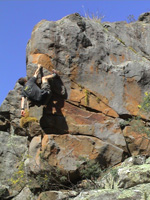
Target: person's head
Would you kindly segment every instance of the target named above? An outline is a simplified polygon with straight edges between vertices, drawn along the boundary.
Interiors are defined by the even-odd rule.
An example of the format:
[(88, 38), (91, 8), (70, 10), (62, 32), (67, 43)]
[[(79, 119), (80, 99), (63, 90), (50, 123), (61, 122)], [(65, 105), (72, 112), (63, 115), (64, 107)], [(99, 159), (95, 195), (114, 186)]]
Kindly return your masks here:
[(22, 77), (18, 79), (18, 83), (23, 86), (24, 86), (27, 81), (25, 78)]

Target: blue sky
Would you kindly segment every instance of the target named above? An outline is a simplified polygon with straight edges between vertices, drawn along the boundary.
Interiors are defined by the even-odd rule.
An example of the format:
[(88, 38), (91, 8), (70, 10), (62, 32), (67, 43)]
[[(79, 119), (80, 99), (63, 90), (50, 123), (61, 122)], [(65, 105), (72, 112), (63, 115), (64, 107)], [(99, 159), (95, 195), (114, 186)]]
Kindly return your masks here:
[(7, 95), (9, 91), (13, 89), (17, 80), (21, 77), (26, 75), (26, 61), (25, 63), (26, 47), (27, 43), (30, 38), (33, 27), (40, 21), (44, 19), (52, 21), (56, 21), (67, 15), (77, 12), (83, 16), (87, 13), (92, 13), (95, 15), (99, 14), (104, 17), (103, 21), (107, 21), (111, 22), (118, 21), (128, 21), (128, 15), (134, 15), (134, 18), (137, 20), (140, 14), (150, 11), (150, 0), (64, 0), (11, 0), (0, 0), (0, 106), (3, 101)]

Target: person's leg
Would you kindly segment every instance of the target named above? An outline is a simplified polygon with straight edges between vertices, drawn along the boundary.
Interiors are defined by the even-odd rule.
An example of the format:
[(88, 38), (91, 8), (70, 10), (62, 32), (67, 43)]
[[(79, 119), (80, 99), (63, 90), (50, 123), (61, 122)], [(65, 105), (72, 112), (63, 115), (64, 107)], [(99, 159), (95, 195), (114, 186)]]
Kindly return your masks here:
[(48, 79), (53, 78), (57, 75), (54, 73), (43, 77), (42, 78), (42, 83), (48, 83)]
[(51, 88), (50, 89), (50, 84), (48, 82), (49, 76), (45, 77), (47, 78), (43, 77), (42, 79), (42, 83), (41, 87), (42, 93), (42, 103), (43, 105), (47, 105), (52, 95)]
[(43, 91), (43, 95), (44, 94), (46, 91), (47, 95), (46, 94), (42, 96), (44, 97), (44, 96), (47, 98), (45, 99), (44, 100), (45, 103), (43, 104), (47, 104), (48, 103), (52, 95), (52, 93), (49, 82), (48, 81), (48, 80), (57, 76), (57, 74), (56, 70), (52, 70), (52, 74), (42, 77), (42, 83), (41, 90)]

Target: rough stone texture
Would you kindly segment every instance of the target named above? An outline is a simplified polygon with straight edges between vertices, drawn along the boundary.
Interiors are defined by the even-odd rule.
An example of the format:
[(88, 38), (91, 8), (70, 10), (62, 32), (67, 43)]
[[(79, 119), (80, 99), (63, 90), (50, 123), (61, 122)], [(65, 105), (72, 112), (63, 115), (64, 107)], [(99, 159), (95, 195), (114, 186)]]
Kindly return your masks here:
[(9, 196), (9, 193), (8, 186), (0, 185), (0, 199), (4, 199), (5, 197)]
[(149, 157), (150, 153), (150, 141), (148, 136), (147, 138), (147, 134), (144, 133), (142, 134), (136, 132), (130, 127), (126, 127), (123, 132), (124, 133), (124, 137), (125, 137), (128, 144), (128, 148), (132, 155), (148, 155)]
[(4, 115), (0, 115), (0, 129), (1, 131), (5, 131), (8, 132), (10, 128), (10, 124), (9, 115), (6, 111), (5, 113), (2, 114)]
[[(28, 136), (29, 153), (30, 157), (25, 161), (30, 173), (38, 174), (44, 166), (41, 160), (41, 155), (47, 160), (49, 165), (57, 166), (67, 173), (77, 176), (77, 157), (82, 156), (92, 160), (98, 160), (103, 166), (108, 167), (115, 165), (124, 160), (127, 156), (140, 154), (149, 156), (149, 139), (144, 133), (141, 135), (131, 130), (130, 124), (126, 125), (127, 119), (139, 115), (139, 111), (138, 106), (143, 98), (145, 93), (150, 87), (150, 58), (149, 54), (150, 50), (149, 42), (150, 34), (149, 13), (142, 14), (137, 22), (130, 23), (122, 22), (108, 23), (110, 22), (101, 23), (96, 20), (85, 19), (76, 13), (63, 18), (56, 22), (43, 20), (37, 24), (34, 28), (26, 49), (27, 78), (30, 78), (34, 73), (39, 62), (43, 67), (40, 72), (38, 79), (39, 87), (41, 84), (41, 77), (49, 74), (53, 67), (60, 72), (58, 76), (49, 81), (53, 95), (47, 106), (33, 106), (29, 108), (30, 116), (36, 117), (39, 123), (35, 122), (29, 123), (27, 128), (20, 128), (20, 112), (21, 88), (17, 82), (13, 91), (10, 91), (0, 108), (0, 123), (1, 139), (3, 147), (0, 154), (0, 162), (6, 167), (1, 169), (3, 172), (2, 182), (5, 186), (7, 177), (11, 175), (15, 170), (14, 163), (16, 159), (15, 155), (12, 155), (15, 149), (19, 156), (26, 151), (27, 144), (26, 143), (27, 138), (22, 136)], [(143, 179), (137, 178), (137, 184), (145, 184), (149, 181), (147, 178), (149, 162), (145, 165), (133, 166), (129, 174), (126, 169), (122, 170), (123, 176), (120, 171), (120, 184), (124, 182), (123, 188), (133, 187), (136, 178), (131, 176), (136, 173), (142, 175)], [(121, 190), (115, 189), (118, 191), (101, 191), (94, 196), (90, 192), (88, 199), (145, 199), (145, 193), (141, 189), (133, 191), (126, 196), (122, 196)], [(13, 141), (14, 149), (7, 148), (8, 140), (15, 134), (16, 139)], [(130, 183), (122, 177), (129, 175), (131, 179)], [(114, 182), (110, 174), (109, 185), (113, 186)], [(141, 114), (142, 120), (148, 120), (148, 116)], [(17, 198), (23, 198), (23, 190)], [(7, 187), (4, 188), (3, 193), (7, 192)], [(76, 199), (82, 199), (81, 194)], [(142, 161), (136, 161), (137, 164)]]
[(149, 169), (150, 165), (149, 162), (150, 158), (146, 159), (146, 157), (142, 156), (139, 156), (135, 157), (131, 157), (124, 162), (119, 166), (113, 167), (108, 174), (105, 175), (101, 180), (95, 183), (99, 185), (97, 190), (91, 190), (83, 191), (78, 194), (77, 192), (72, 191), (72, 194), (68, 191), (52, 192), (53, 191), (45, 192), (41, 193), (38, 199), (42, 199), (47, 200), (51, 197), (49, 196), (52, 195), (54, 200), (58, 200), (62, 198), (66, 198), (69, 200), (87, 200), (85, 199), (92, 200), (97, 200), (101, 199), (108, 200), (131, 200), (129, 199), (138, 200), (136, 199), (141, 200), (145, 199), (150, 200), (150, 193), (149, 188), (150, 184), (149, 177)]
[(45, 170), (49, 170), (48, 166), (57, 167), (61, 170), (66, 174), (70, 175), (70, 180), (73, 181), (79, 178), (79, 174), (77, 170), (84, 161), (79, 157), (87, 158), (85, 159), (95, 160), (100, 163), (102, 167), (107, 167), (109, 162), (109, 166), (113, 166), (113, 165), (122, 161), (123, 154), (123, 150), (120, 149), (108, 143), (102, 141), (93, 137), (85, 136), (73, 136), (66, 134), (62, 136), (56, 135), (45, 135), (41, 142), (41, 137), (34, 137), (30, 143), (29, 154), (29, 161), (28, 165), (32, 173), (37, 174), (41, 172), (39, 171)]
[[(146, 160), (144, 156), (139, 156), (135, 157), (131, 157), (124, 162), (123, 162), (121, 166), (118, 166), (114, 168), (106, 175), (100, 180), (99, 185), (101, 189), (99, 190), (91, 190), (84, 192), (82, 192), (74, 198), (72, 199), (77, 200), (79, 199), (82, 200), (88, 199), (91, 200), (105, 199), (106, 200), (112, 199), (110, 200), (117, 200), (124, 199), (122, 200), (137, 199), (141, 200), (146, 199), (150, 200), (150, 194), (149, 189), (148, 189), (150, 185), (149, 176), (149, 158), (147, 159)], [(67, 198), (70, 199), (72, 198)]]
[(12, 176), (16, 170), (19, 161), (21, 161), (22, 157), (27, 150), (27, 139), (26, 137), (16, 136), (9, 135), (9, 133), (1, 131), (0, 132), (0, 147), (1, 145), (0, 154), (0, 160), (1, 166), (0, 171), (1, 169), (0, 178), (0, 184), (5, 184)]
[(37, 200), (37, 197), (32, 193), (28, 187), (27, 187), (23, 188), (23, 189), (17, 196), (12, 199), (14, 200)]
[[(17, 82), (13, 90), (9, 91), (8, 95), (7, 96), (0, 107), (0, 115), (4, 118), (5, 118), (5, 122), (8, 122), (8, 119), (10, 124), (9, 127), (9, 132), (12, 134), (14, 134), (14, 132), (18, 133), (20, 135), (25, 135), (25, 130), (21, 129), (20, 126), (20, 111), (21, 93), (21, 87)], [(4, 121), (4, 119), (2, 120)], [(0, 126), (1, 127), (1, 124)]]
[(148, 13), (144, 13), (139, 16), (138, 20), (146, 23), (150, 23), (150, 12), (146, 12)]
[(136, 200), (141, 200), (145, 198), (143, 197), (145, 197), (143, 192), (142, 191), (130, 190), (123, 190), (125, 191), (119, 190), (112, 190), (106, 189), (108, 190), (97, 190), (93, 191), (85, 192), (80, 193), (80, 195), (73, 199), (76, 200), (86, 200), (84, 199), (93, 200), (98, 200), (102, 199), (107, 200), (131, 200), (129, 199)]
[(73, 191), (72, 192), (66, 191), (46, 191), (48, 192), (44, 192), (40, 194), (37, 200), (65, 200), (70, 198), (68, 197), (72, 197), (72, 198), (77, 195), (77, 192)]
[[(53, 93), (53, 97), (47, 107), (41, 113), (40, 123), (42, 128), (46, 134), (64, 134), (69, 133), (77, 135), (77, 134), (93, 136), (112, 144), (122, 149), (128, 154), (132, 154), (132, 151), (129, 147), (130, 153), (127, 149), (126, 142), (119, 125), (119, 118), (126, 119), (134, 115), (138, 115), (139, 111), (138, 106), (143, 97), (144, 92), (149, 88), (150, 84), (149, 80), (150, 76), (149, 69), (149, 49), (147, 42), (149, 31), (149, 25), (138, 21), (133, 23), (127, 24), (126, 22), (106, 23), (101, 24), (97, 21), (85, 19), (76, 13), (68, 16), (56, 22), (43, 20), (34, 27), (31, 38), (27, 46), (27, 74), (29, 78), (32, 75), (38, 63), (43, 63), (43, 70), (41, 75), (45, 75), (53, 68), (57, 69), (60, 73), (60, 78), (67, 91), (67, 102), (60, 94), (56, 96), (56, 90), (54, 82), (57, 83), (57, 80), (50, 82)], [(36, 113), (36, 108), (32, 108), (31, 114)], [(140, 34), (142, 30), (144, 34)]]
[(101, 188), (110, 189), (116, 189), (121, 188), (125, 189), (134, 187), (141, 184), (141, 185), (143, 184), (150, 183), (149, 179), (150, 173), (150, 164), (143, 158), (145, 157), (141, 157), (137, 156), (139, 157), (132, 157), (129, 159), (128, 159), (118, 167), (112, 169), (112, 171), (105, 176), (103, 178), (100, 182), (100, 186)]

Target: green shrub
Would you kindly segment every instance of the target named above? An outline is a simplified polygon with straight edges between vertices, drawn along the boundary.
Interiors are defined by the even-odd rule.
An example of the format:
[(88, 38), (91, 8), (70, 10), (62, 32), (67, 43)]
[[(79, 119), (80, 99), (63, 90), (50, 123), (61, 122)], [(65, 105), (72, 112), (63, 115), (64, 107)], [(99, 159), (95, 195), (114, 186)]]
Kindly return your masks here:
[(27, 184), (27, 177), (25, 171), (24, 161), (20, 161), (18, 166), (17, 170), (8, 181), (9, 181), (13, 188), (22, 188), (26, 185), (24, 184)]
[(146, 126), (146, 123), (140, 118), (142, 117), (137, 116), (139, 117), (134, 117), (130, 123), (131, 129), (131, 130), (140, 134), (146, 134), (149, 138), (150, 136), (150, 127)]
[(39, 174), (34, 177), (36, 180), (42, 191), (45, 191), (51, 189), (57, 189), (61, 188), (68, 189), (69, 187), (67, 186), (69, 181), (69, 174), (65, 174), (56, 166), (51, 166), (48, 162), (47, 158), (45, 156), (44, 158), (44, 153), (40, 153), (40, 157), (42, 165), (42, 169), (40, 170)]
[(145, 91), (145, 96), (142, 102), (141, 101), (141, 105), (137, 106), (141, 109), (140, 110), (145, 112), (148, 113), (150, 112), (150, 93), (146, 92)]
[(149, 136), (150, 138), (150, 128), (148, 123), (146, 122), (149, 120), (146, 120), (140, 116), (143, 116), (140, 114), (149, 114), (150, 110), (150, 93), (146, 92), (145, 93), (145, 98), (144, 96), (143, 100), (139, 106), (138, 104), (139, 112), (139, 116), (133, 117), (134, 118), (130, 119), (129, 124), (131, 126), (131, 130), (140, 134), (146, 134), (148, 138)]
[(99, 177), (102, 171), (101, 168), (100, 164), (94, 160), (88, 160), (85, 158), (79, 158), (81, 162), (82, 161), (84, 162), (81, 166), (79, 170), (79, 172), (81, 176), (82, 179), (86, 179), (95, 180)]
[(113, 167), (110, 171), (110, 173), (114, 179), (115, 181), (118, 177), (118, 169), (114, 168)]

